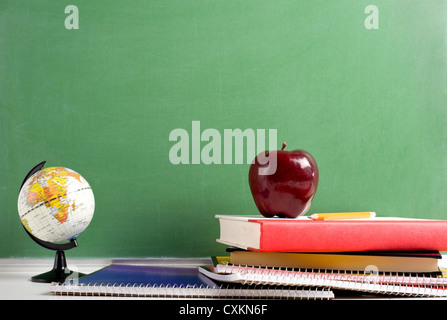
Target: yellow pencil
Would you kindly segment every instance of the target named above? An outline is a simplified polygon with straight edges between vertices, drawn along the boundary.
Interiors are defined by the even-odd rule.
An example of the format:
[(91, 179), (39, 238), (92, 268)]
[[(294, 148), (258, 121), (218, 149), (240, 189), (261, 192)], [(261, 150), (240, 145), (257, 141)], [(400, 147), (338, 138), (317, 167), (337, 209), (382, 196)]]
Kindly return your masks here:
[(317, 213), (310, 215), (310, 218), (314, 220), (322, 220), (341, 219), (355, 219), (368, 218), (372, 218), (376, 216), (376, 212), (348, 212), (344, 213)]

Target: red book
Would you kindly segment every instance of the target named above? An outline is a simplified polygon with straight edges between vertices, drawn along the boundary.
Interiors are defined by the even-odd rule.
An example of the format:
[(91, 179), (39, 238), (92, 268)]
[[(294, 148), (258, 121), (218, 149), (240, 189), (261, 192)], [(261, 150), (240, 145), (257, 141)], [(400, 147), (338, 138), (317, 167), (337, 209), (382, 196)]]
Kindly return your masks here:
[(421, 251), (425, 250), (442, 251), (447, 251), (447, 221), (441, 220), (412, 219), (398, 218), (380, 218), (340, 220), (313, 220), (306, 217), (300, 217), (296, 219), (270, 218), (265, 218), (258, 216), (246, 216), (216, 215), (220, 222), (220, 237), (217, 241), (224, 244), (248, 250), (263, 252), (334, 252), (357, 251)]

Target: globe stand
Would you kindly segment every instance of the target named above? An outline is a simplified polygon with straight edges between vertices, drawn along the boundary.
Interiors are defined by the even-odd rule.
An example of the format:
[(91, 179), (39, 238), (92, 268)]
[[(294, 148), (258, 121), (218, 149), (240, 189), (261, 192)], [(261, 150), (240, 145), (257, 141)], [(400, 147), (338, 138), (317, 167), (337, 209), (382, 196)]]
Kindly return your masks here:
[[(56, 253), (54, 262), (53, 269), (47, 272), (31, 277), (31, 281), (36, 282), (45, 283), (58, 282), (62, 283), (71, 275), (75, 272), (66, 267), (67, 265), (64, 251), (77, 247), (78, 245), (76, 238), (72, 238), (69, 243), (58, 244), (44, 241), (38, 238), (33, 235), (24, 227), (26, 232), (36, 243), (45, 248), (52, 250), (56, 250)], [(45, 163), (45, 161), (35, 166), (27, 175), (23, 181), (21, 189), (30, 176), (32, 176), (36, 172), (42, 169)], [(78, 273), (77, 276), (80, 277), (85, 274)]]
[(31, 281), (36, 282), (48, 283), (55, 282), (64, 282), (66, 278), (73, 273), (71, 270), (67, 269), (66, 260), (64, 252), (65, 251), (57, 250), (54, 262), (53, 270), (31, 277)]
[[(56, 250), (55, 258), (54, 260), (53, 269), (47, 272), (31, 277), (31, 281), (34, 282), (46, 283), (57, 282), (61, 283), (65, 281), (68, 277), (75, 273), (67, 267), (66, 259), (64, 250), (67, 250), (78, 246), (76, 238), (71, 239), (69, 243), (61, 244), (55, 244), (50, 242), (46, 242), (39, 239), (32, 235), (29, 231), (25, 229), (25, 230), (32, 239), (41, 246), (51, 250)], [(81, 273), (77, 273), (77, 277), (81, 277), (85, 275)]]

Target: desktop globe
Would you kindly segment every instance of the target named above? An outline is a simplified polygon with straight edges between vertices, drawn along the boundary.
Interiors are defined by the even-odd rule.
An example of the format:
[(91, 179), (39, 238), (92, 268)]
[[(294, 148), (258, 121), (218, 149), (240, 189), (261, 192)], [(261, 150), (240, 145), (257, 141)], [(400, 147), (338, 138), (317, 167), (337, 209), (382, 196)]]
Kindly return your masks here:
[(37, 282), (44, 282), (63, 281), (72, 272), (66, 268), (64, 251), (77, 246), (77, 238), (88, 226), (92, 220), (95, 208), (95, 202), (93, 192), (89, 184), (79, 173), (64, 167), (55, 167), (43, 168), (45, 161), (33, 168), (28, 174), (22, 184), (18, 198), (18, 210), (21, 223), (30, 237), (40, 245), (48, 249), (57, 250), (53, 271), (31, 278)]
[(21, 221), (25, 228), (34, 236), (44, 241), (55, 243), (66, 241), (76, 237), (86, 229), (92, 219), (94, 211), (95, 203), (93, 193), (91, 188), (87, 181), (78, 173), (70, 169), (61, 167), (51, 167), (40, 170), (29, 177), (23, 186), (19, 194), (18, 201), (18, 210)]

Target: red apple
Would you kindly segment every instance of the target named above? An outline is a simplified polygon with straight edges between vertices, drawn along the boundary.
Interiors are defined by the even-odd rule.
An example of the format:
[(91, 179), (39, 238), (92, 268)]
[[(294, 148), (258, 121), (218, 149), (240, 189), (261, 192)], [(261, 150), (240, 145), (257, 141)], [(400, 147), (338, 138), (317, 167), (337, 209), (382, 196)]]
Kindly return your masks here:
[[(266, 151), (259, 154), (250, 166), (249, 175), (249, 183), (251, 192), (256, 205), (261, 214), (266, 217), (271, 217), (275, 216), (291, 218), (295, 218), (306, 213), (310, 207), (318, 186), (319, 174), (317, 164), (313, 156), (304, 150), (300, 149), (289, 151), (283, 150), (288, 143), (284, 142), (281, 150), (276, 151)], [(270, 174), (262, 174), (263, 169), (265, 172), (267, 166), (272, 165), (272, 161), (276, 155), (276, 170)], [(267, 164), (266, 157), (270, 159)]]

